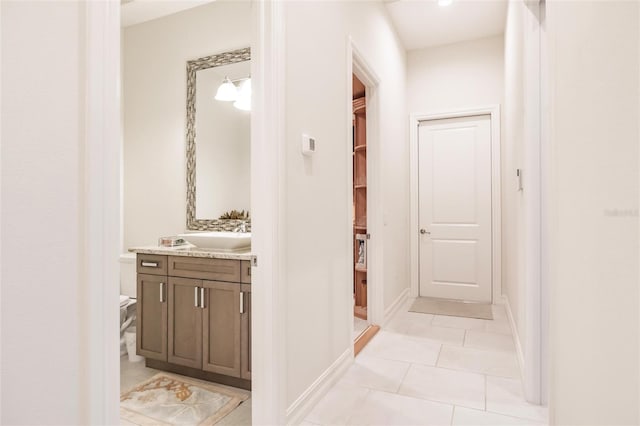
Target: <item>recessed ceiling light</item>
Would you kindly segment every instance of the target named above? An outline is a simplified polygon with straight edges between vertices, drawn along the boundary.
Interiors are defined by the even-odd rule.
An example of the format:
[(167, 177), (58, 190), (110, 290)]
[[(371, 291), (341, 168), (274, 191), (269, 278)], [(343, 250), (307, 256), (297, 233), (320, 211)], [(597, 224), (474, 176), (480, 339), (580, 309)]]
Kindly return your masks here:
[(448, 6), (452, 4), (453, 2), (453, 0), (438, 0), (438, 5), (444, 7), (444, 6)]

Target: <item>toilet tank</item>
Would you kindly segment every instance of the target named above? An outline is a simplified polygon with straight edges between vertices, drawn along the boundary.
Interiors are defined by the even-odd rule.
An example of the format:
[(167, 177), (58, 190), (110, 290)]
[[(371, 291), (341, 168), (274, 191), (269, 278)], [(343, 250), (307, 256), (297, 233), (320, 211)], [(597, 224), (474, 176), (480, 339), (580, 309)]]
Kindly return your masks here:
[(125, 253), (120, 256), (120, 294), (128, 296), (132, 298), (136, 298), (137, 286), (136, 263), (136, 253)]

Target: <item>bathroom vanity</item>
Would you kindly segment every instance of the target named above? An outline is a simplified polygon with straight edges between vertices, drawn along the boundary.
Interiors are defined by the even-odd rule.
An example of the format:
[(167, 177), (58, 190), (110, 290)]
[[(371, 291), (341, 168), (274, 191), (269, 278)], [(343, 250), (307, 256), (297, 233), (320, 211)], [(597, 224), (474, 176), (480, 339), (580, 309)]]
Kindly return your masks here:
[(137, 256), (137, 284), (138, 306), (137, 335), (137, 354), (145, 357), (145, 366), (247, 389), (251, 389), (251, 257), (250, 253), (220, 253), (195, 248), (181, 249), (156, 247), (131, 249)]

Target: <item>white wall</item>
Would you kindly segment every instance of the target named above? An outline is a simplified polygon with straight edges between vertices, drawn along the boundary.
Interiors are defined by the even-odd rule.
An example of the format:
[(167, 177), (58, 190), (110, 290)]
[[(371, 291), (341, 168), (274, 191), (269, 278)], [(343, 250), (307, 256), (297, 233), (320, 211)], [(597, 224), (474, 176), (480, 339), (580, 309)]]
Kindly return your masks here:
[(550, 392), (551, 424), (619, 425), (639, 423), (639, 283), (638, 265), (639, 113), (639, 71), (640, 16), (637, 2), (610, 1), (606, 2), (547, 2), (551, 57), (551, 207), (548, 213), (551, 220), (551, 371)]
[(85, 189), (83, 185), (84, 148), (82, 112), (84, 108), (84, 80), (81, 49), (84, 41), (84, 6), (77, 2), (1, 2), (2, 68), (1, 198), (2, 214), (0, 225), (2, 262), (1, 282), (2, 366), (0, 378), (1, 390), (2, 424), (87, 424), (88, 401), (86, 374), (88, 366), (86, 341), (81, 338), (86, 303), (83, 278)]
[(525, 94), (525, 77), (528, 72), (524, 59), (530, 52), (526, 43), (526, 20), (532, 19), (522, 1), (509, 2), (505, 35), (505, 101), (503, 113), (502, 162), (502, 223), (502, 274), (503, 292), (509, 304), (516, 326), (521, 345), (524, 349), (526, 333), (525, 322), (525, 235), (524, 225), (525, 191), (518, 191), (516, 169), (524, 169), (524, 140), (528, 132), (533, 130), (525, 126), (525, 111), (528, 100)]
[(186, 64), (188, 60), (249, 46), (251, 41), (251, 9), (249, 1), (220, 1), (151, 21), (125, 28), (123, 34), (124, 179), (124, 250), (131, 246), (155, 244), (159, 236), (174, 235), (186, 229), (186, 169), (185, 162), (186, 140)]
[(407, 55), (407, 105), (410, 113), (441, 112), (468, 107), (472, 107), (503, 103), (504, 81), (504, 38), (503, 35), (419, 50), (409, 51)]
[[(384, 228), (381, 235), (373, 235), (384, 247), (383, 264), (384, 305), (388, 307), (408, 286), (408, 162), (407, 119), (405, 99), (405, 55), (381, 2), (287, 2), (285, 6), (286, 24), (286, 177), (284, 182), (286, 237), (285, 242), (287, 374), (286, 385), (286, 405), (290, 406), (330, 365), (353, 344), (348, 319), (352, 304), (350, 296), (351, 274), (350, 229), (347, 224), (352, 211), (348, 203), (348, 177), (350, 161), (349, 112), (347, 102), (351, 76), (347, 75), (347, 45), (349, 34), (379, 78), (381, 162), (380, 178)], [(316, 138), (317, 153), (307, 160), (300, 153), (300, 139), (303, 132)]]

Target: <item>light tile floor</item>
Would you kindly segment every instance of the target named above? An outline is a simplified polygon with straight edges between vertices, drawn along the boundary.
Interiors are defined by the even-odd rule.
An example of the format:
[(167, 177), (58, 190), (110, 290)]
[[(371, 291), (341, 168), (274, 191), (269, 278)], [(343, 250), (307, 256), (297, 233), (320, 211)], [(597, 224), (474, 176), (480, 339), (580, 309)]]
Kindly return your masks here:
[[(161, 371), (145, 367), (144, 361), (138, 362), (129, 362), (127, 356), (122, 356), (120, 362), (120, 384), (121, 393), (131, 389), (141, 382), (153, 376)], [(251, 398), (249, 398), (238, 406), (238, 407), (222, 419), (217, 425), (228, 425), (247, 426), (251, 425)], [(245, 392), (250, 395), (249, 391), (217, 384), (223, 387), (227, 387), (236, 391)]]
[(412, 300), (409, 300), (384, 329), (378, 333), (356, 359), (354, 364), (317, 404), (305, 420), (305, 425), (545, 425), (548, 421), (546, 408), (527, 403), (524, 399), (513, 338), (507, 316), (502, 306), (493, 305), (494, 320), (471, 319), (407, 312)]

